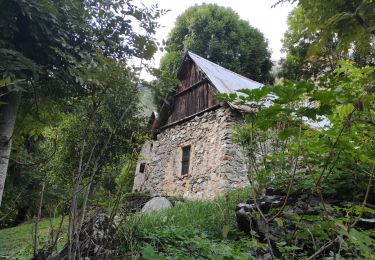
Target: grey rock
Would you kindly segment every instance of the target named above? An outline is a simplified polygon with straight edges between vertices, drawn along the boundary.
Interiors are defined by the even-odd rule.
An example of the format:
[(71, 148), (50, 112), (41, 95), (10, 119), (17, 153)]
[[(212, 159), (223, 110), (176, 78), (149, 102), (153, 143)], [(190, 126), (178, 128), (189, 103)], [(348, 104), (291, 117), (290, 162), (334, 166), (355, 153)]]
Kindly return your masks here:
[(255, 205), (252, 205), (244, 203), (239, 203), (236, 207), (236, 211), (241, 210), (239, 209), (243, 208), (245, 212), (249, 212), (249, 211), (253, 210), (254, 206)]
[(172, 203), (167, 199), (164, 197), (154, 197), (146, 203), (143, 207), (141, 211), (143, 213), (147, 213), (155, 211), (158, 211), (172, 207)]
[(248, 212), (245, 211), (244, 208), (240, 208), (240, 209), (236, 211), (236, 218), (238, 229), (247, 233), (250, 233), (252, 223), (252, 219)]

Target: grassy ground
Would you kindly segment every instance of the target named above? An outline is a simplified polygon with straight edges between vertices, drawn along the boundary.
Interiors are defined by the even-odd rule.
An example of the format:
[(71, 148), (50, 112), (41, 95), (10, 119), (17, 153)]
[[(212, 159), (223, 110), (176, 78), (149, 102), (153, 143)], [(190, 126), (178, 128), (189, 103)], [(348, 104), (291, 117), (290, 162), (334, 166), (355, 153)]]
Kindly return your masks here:
[[(5, 256), (11, 259), (30, 259), (32, 255), (32, 231), (34, 224), (23, 224), (18, 226), (4, 229), (0, 230), (0, 258)], [(39, 244), (42, 246), (47, 241), (50, 236), (51, 223), (55, 233), (59, 225), (62, 218), (56, 218), (54, 219), (41, 221), (38, 225), (38, 230)], [(65, 218), (63, 226), (65, 228), (59, 238), (58, 246), (62, 246), (66, 240), (65, 233), (67, 226), (67, 218)]]

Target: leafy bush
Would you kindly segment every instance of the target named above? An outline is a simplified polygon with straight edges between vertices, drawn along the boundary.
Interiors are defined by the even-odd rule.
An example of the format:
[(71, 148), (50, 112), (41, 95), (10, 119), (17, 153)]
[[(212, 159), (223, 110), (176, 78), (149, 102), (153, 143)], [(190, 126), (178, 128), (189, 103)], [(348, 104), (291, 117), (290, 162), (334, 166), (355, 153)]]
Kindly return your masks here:
[[(239, 142), (246, 152), (249, 160), (249, 177), (252, 188), (258, 194), (262, 194), (266, 188), (281, 189), (287, 194), (286, 198), (297, 192), (308, 198), (306, 203), (308, 208), (313, 195), (319, 198), (320, 211), (316, 212), (317, 216), (304, 216), (305, 212), (282, 217), (281, 221), (289, 222), (289, 230), (294, 230), (289, 234), (285, 225), (280, 230), (282, 235), (272, 238), (276, 243), (276, 249), (268, 238), (269, 254), (286, 258), (294, 257), (300, 258), (320, 256), (330, 249), (334, 257), (339, 256), (370, 259), (374, 248), (373, 230), (369, 233), (356, 227), (357, 222), (366, 211), (366, 205), (375, 201), (375, 190), (371, 188), (375, 173), (375, 137), (375, 109), (374, 68), (369, 66), (358, 68), (348, 61), (339, 61), (339, 67), (332, 72), (320, 75), (319, 78), (296, 82), (286, 81), (280, 84), (252, 90), (248, 89), (240, 90), (241, 94), (219, 94), (220, 100), (253, 107), (256, 113), (246, 115), (246, 124), (237, 127), (234, 141)], [(347, 200), (352, 205), (361, 204), (358, 211), (343, 209), (349, 217), (342, 222), (327, 209), (326, 200), (337, 202)], [(272, 212), (268, 214), (257, 212), (264, 221), (265, 229), (269, 230), (278, 213)]]
[[(370, 177), (373, 173), (375, 137), (373, 124), (375, 120), (375, 96), (373, 84), (373, 78), (374, 68), (368, 67), (358, 68), (348, 61), (341, 61), (338, 68), (332, 73), (328, 73), (315, 80), (310, 80), (295, 82), (286, 81), (279, 85), (265, 86), (259, 89), (248, 89), (240, 90), (241, 94), (220, 94), (218, 99), (256, 108), (257, 113), (246, 115), (246, 123), (242, 126), (237, 127), (234, 141), (240, 143), (247, 153), (250, 163), (250, 171), (249, 175), (253, 186), (257, 191), (261, 192), (267, 187), (274, 187), (278, 189), (291, 190), (302, 189), (337, 199), (363, 199)], [(375, 194), (373, 188), (369, 197), (369, 202), (374, 202)]]

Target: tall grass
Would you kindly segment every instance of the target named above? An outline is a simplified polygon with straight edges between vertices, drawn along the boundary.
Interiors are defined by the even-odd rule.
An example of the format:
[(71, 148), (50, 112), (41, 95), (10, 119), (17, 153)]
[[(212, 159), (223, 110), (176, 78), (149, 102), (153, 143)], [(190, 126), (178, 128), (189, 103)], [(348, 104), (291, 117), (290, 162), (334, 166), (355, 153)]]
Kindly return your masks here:
[(238, 203), (244, 202), (250, 197), (250, 188), (245, 188), (229, 192), (215, 199), (206, 201), (198, 200), (193, 200), (162, 211), (145, 214), (135, 214), (124, 219), (120, 227), (119, 237), (123, 242), (125, 252), (139, 251), (146, 242), (155, 245), (155, 244), (170, 243), (169, 239), (182, 239), (204, 237), (219, 240), (223, 238), (223, 227), (229, 228), (229, 235), (237, 233), (235, 217), (235, 208)]
[(217, 198), (210, 201), (195, 200), (186, 202), (163, 211), (155, 212), (138, 216), (140, 218), (138, 224), (140, 228), (150, 231), (157, 229), (164, 228), (167, 226), (179, 226), (183, 227), (190, 226), (194, 228), (204, 230), (209, 235), (216, 237), (221, 237), (223, 225), (228, 225), (231, 227), (235, 227), (235, 207), (238, 203), (246, 201), (249, 197), (249, 189), (241, 189), (235, 191), (229, 192)]

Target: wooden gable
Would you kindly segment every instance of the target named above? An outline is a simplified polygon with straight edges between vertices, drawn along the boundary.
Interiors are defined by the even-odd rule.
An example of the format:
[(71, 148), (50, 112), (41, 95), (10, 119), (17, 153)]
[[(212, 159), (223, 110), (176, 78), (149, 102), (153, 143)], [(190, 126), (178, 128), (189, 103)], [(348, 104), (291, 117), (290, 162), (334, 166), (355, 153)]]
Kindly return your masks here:
[(201, 69), (186, 55), (184, 62), (178, 75), (178, 79), (180, 80), (180, 84), (176, 90), (170, 116), (168, 120), (168, 125), (198, 113), (216, 105), (218, 103), (215, 98), (217, 91), (210, 83)]
[[(180, 83), (166, 98), (160, 110), (159, 117), (152, 126), (152, 138), (156, 138), (159, 132), (166, 128), (185, 121), (198, 114), (216, 108), (221, 104), (215, 98), (216, 93), (230, 93), (235, 92), (241, 89), (254, 89), (263, 86), (263, 84), (242, 76), (223, 67), (188, 51), (185, 55), (183, 62), (177, 76), (180, 81)], [(252, 113), (256, 112), (252, 107), (244, 105), (237, 105), (230, 102), (224, 102), (228, 105), (241, 113)]]

